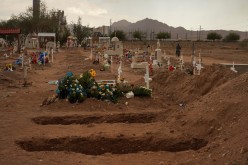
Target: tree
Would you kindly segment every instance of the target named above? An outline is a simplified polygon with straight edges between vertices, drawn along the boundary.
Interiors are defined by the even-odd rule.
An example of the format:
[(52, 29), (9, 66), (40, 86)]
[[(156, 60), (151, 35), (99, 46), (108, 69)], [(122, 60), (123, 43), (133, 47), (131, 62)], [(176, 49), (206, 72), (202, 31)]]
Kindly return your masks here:
[(60, 41), (60, 43), (64, 43), (61, 41), (67, 41), (63, 38), (68, 34), (69, 31), (66, 26), (66, 20), (63, 21), (63, 23), (59, 24), (58, 17), (59, 16), (54, 13), (58, 13), (55, 9), (48, 11), (46, 6), (44, 2), (41, 2), (40, 10), (40, 14), (38, 19), (34, 19), (33, 16), (33, 9), (32, 7), (28, 7), (28, 9), (24, 12), (23, 12), (18, 15), (12, 15), (10, 19), (5, 21), (0, 21), (0, 28), (21, 28), (21, 30), (22, 34), (26, 35), (32, 32), (37, 32), (35, 33), (42, 32), (47, 32), (56, 33), (57, 41)]
[(112, 32), (110, 36), (111, 38), (116, 36), (119, 40), (123, 40), (122, 41), (126, 39), (126, 35), (125, 35), (124, 31), (120, 30), (115, 30), (117, 31)]
[(91, 31), (89, 27), (83, 26), (82, 27), (81, 20), (82, 20), (80, 16), (78, 19), (78, 20), (77, 24), (73, 24), (73, 32), (75, 37), (77, 37), (79, 44), (80, 42), (80, 45), (83, 40), (91, 35)]
[(231, 33), (229, 33), (224, 39), (224, 41), (228, 42), (237, 41), (240, 39), (240, 35), (237, 34), (233, 32)]
[(171, 38), (171, 34), (167, 32), (161, 32), (157, 34), (157, 39), (167, 39)]
[(134, 31), (133, 34), (133, 38), (137, 39), (142, 40), (142, 32), (140, 31)]
[(215, 32), (211, 32), (207, 34), (207, 39), (210, 40), (214, 40), (212, 41), (216, 40), (219, 40), (223, 37), (221, 35)]

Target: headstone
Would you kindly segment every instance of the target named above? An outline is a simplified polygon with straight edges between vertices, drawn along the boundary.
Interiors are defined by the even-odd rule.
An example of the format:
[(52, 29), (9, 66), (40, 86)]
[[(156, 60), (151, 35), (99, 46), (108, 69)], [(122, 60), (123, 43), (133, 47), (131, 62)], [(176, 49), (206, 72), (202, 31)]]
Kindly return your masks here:
[(160, 63), (162, 62), (162, 54), (161, 49), (156, 49), (155, 52), (155, 58), (159, 64)]

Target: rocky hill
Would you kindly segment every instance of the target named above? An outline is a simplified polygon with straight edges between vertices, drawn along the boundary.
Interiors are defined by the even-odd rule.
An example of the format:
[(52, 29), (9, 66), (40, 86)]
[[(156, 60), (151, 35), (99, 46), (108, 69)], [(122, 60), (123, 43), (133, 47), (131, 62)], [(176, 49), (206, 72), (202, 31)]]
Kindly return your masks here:
[(208, 33), (213, 31), (218, 33), (222, 35), (224, 39), (224, 37), (231, 32), (234, 32), (240, 35), (240, 40), (242, 40), (246, 38), (246, 32), (236, 31), (217, 30), (201, 31), (202, 32), (188, 30), (183, 27), (173, 27), (166, 24), (158, 21), (159, 20), (154, 20), (149, 18), (145, 18), (145, 19), (132, 23), (126, 20), (121, 20), (113, 23), (112, 25), (112, 29), (115, 30), (122, 30), (128, 34), (128, 36), (132, 36), (132, 32), (136, 31), (137, 30), (142, 31), (145, 35), (147, 40), (148, 39), (154, 39), (156, 38), (156, 34), (160, 32), (170, 32), (171, 34), (171, 39), (177, 39), (186, 40), (184, 39), (191, 40), (196, 40), (200, 38), (202, 40), (206, 39)]

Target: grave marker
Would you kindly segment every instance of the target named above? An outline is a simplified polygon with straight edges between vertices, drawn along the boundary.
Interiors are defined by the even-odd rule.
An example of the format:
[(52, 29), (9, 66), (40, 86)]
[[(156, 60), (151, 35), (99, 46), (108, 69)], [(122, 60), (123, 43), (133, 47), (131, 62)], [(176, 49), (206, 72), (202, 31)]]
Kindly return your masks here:
[(231, 70), (236, 73), (237, 73), (237, 70), (235, 68), (234, 62), (233, 60), (233, 64), (231, 68), (229, 69)]
[(122, 67), (122, 61), (120, 61), (120, 64), (118, 68), (118, 72), (117, 83), (120, 83), (121, 79)]
[(180, 66), (181, 72), (183, 70), (184, 66), (183, 53), (180, 57)]
[(152, 80), (149, 76), (149, 69), (147, 64), (146, 69), (146, 73), (144, 77), (147, 89), (149, 89), (149, 82)]
[(51, 51), (52, 61), (51, 61), (53, 64), (53, 58), (54, 50), (52, 48)]

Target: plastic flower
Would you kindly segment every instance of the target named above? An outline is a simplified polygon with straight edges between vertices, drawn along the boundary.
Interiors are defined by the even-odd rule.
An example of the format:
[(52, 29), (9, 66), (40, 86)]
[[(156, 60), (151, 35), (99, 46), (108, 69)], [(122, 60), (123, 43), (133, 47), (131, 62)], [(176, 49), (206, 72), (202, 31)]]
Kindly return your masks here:
[(96, 75), (96, 71), (94, 69), (90, 69), (89, 72), (91, 76), (91, 77), (95, 77)]

